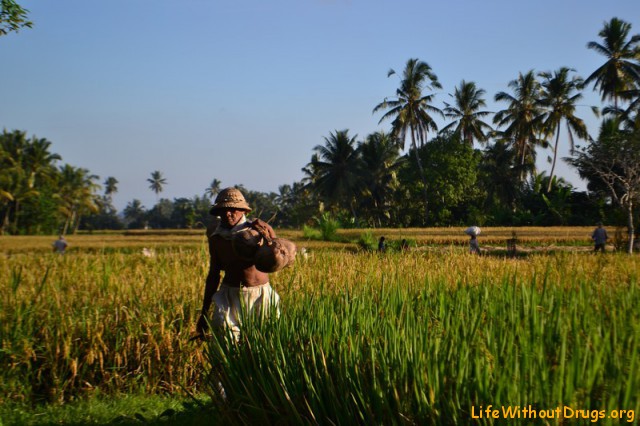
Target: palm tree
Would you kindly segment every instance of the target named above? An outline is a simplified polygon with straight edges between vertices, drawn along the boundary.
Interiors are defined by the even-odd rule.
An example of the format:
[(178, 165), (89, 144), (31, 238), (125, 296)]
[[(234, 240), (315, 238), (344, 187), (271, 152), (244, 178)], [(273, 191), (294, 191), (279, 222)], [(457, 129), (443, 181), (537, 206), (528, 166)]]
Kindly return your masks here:
[[(392, 119), (392, 136), (397, 138), (401, 143), (400, 149), (404, 149), (404, 144), (408, 132), (411, 139), (411, 148), (414, 152), (423, 185), (423, 193), (425, 209), (425, 224), (428, 218), (428, 203), (427, 184), (423, 166), (418, 154), (418, 142), (421, 147), (426, 142), (428, 130), (437, 131), (437, 125), (430, 113), (434, 113), (443, 116), (442, 110), (432, 105), (434, 94), (423, 95), (423, 90), (442, 87), (429, 65), (425, 62), (412, 58), (407, 61), (400, 83), (400, 87), (396, 91), (396, 99), (390, 100), (386, 99), (375, 107), (373, 113), (383, 110), (387, 110), (378, 123), (388, 119)], [(394, 75), (395, 71), (390, 69), (388, 76)]]
[(135, 223), (139, 225), (145, 213), (145, 209), (140, 200), (134, 199), (126, 205), (126, 206), (123, 210), (124, 217), (128, 220), (129, 223)]
[(220, 191), (222, 182), (219, 180), (214, 178), (211, 183), (205, 190), (205, 196), (208, 197), (213, 200)]
[(119, 182), (115, 177), (106, 177), (104, 184), (105, 188), (105, 196), (106, 198), (107, 196), (110, 201), (112, 195), (116, 193), (117, 193), (118, 189), (117, 186)]
[(52, 143), (46, 139), (42, 138), (38, 138), (34, 136), (28, 142), (24, 150), (24, 166), (28, 173), (27, 182), (29, 188), (33, 189), (39, 179), (49, 179), (55, 172), (55, 163), (61, 159), (60, 155), (49, 151)]
[(91, 174), (88, 169), (78, 168), (65, 164), (60, 170), (59, 192), (55, 197), (60, 200), (59, 212), (63, 215), (65, 221), (62, 234), (66, 234), (69, 228), (73, 228), (74, 234), (78, 229), (82, 215), (89, 212), (98, 212), (97, 199), (95, 192), (98, 186), (94, 181), (99, 177)]
[(480, 169), (484, 182), (484, 186), (487, 190), (488, 194), (486, 199), (489, 204), (496, 203), (503, 206), (509, 206), (511, 211), (515, 211), (518, 198), (521, 192), (520, 179), (522, 173), (518, 164), (518, 159), (517, 154), (510, 145), (503, 140), (498, 140), (492, 145), (487, 146), (483, 153), (483, 158), (480, 164)]
[[(496, 133), (514, 145), (520, 162), (521, 169), (524, 173), (526, 163), (535, 165), (535, 147), (542, 142), (537, 138), (540, 131), (541, 110), (538, 104), (538, 98), (540, 94), (541, 84), (537, 81), (533, 69), (525, 74), (520, 73), (518, 78), (509, 82), (508, 86), (513, 90), (513, 94), (500, 92), (495, 95), (495, 101), (509, 102), (507, 109), (499, 111), (495, 114), (493, 122), (500, 127), (506, 125), (506, 129)], [(522, 174), (520, 178), (524, 180), (526, 176)]]
[(0, 3), (0, 36), (6, 35), (12, 31), (17, 32), (22, 28), (31, 28), (33, 24), (28, 19), (29, 10), (23, 8), (13, 0), (2, 0)]
[(60, 156), (49, 151), (51, 143), (45, 139), (39, 139), (35, 137), (27, 139), (26, 132), (18, 131), (8, 132), (4, 130), (0, 137), (0, 166), (3, 170), (2, 177), (2, 193), (0, 197), (3, 202), (4, 217), (0, 229), (0, 234), (10, 225), (10, 216), (13, 216), (13, 228), (17, 230), (22, 203), (27, 200), (39, 195), (38, 184), (52, 178), (55, 173), (55, 162), (59, 160)]
[(315, 153), (311, 161), (304, 170), (309, 176), (313, 190), (323, 199), (334, 205), (350, 208), (355, 218), (354, 203), (360, 181), (357, 174), (358, 170), (358, 153), (356, 149), (356, 137), (350, 138), (347, 130), (332, 132), (328, 138), (324, 138), (326, 145), (317, 145), (314, 149)]
[(576, 102), (583, 97), (578, 91), (584, 81), (576, 75), (569, 78), (569, 73), (576, 71), (566, 67), (562, 67), (553, 73), (543, 72), (538, 74), (544, 79), (539, 103), (544, 109), (542, 126), (547, 136), (556, 133), (555, 142), (553, 146), (553, 161), (548, 181), (547, 192), (550, 192), (552, 186), (560, 137), (561, 121), (565, 121), (571, 149), (572, 154), (575, 147), (573, 134), (575, 133), (577, 137), (584, 140), (588, 138), (587, 128), (583, 120), (575, 116)]
[(163, 186), (167, 184), (166, 178), (162, 177), (162, 172), (158, 171), (151, 172), (151, 178), (148, 178), (147, 181), (151, 185), (149, 187), (156, 195), (156, 199), (158, 199), (158, 194), (163, 191)]
[(373, 214), (373, 218), (378, 226), (382, 226), (382, 219), (389, 219), (389, 201), (398, 184), (397, 171), (404, 162), (400, 155), (398, 142), (391, 136), (383, 132), (377, 132), (368, 136), (365, 141), (360, 143), (358, 147), (360, 162), (359, 172), (364, 186), (364, 197), (362, 204), (368, 206)]
[(454, 99), (454, 105), (445, 102), (444, 113), (446, 117), (455, 120), (440, 131), (444, 132), (454, 127), (453, 134), (473, 147), (474, 139), (483, 144), (487, 142), (488, 138), (487, 133), (494, 131), (489, 125), (480, 119), (490, 114), (490, 111), (480, 111), (480, 108), (487, 106), (484, 98), (485, 90), (477, 88), (474, 82), (467, 82), (463, 79), (459, 86), (455, 88), (455, 93), (451, 95)]
[(631, 30), (631, 24), (614, 17), (609, 22), (605, 22), (603, 29), (598, 33), (602, 40), (602, 44), (592, 41), (587, 44), (588, 48), (594, 50), (607, 58), (606, 62), (592, 73), (584, 82), (585, 86), (594, 82), (594, 89), (598, 89), (601, 94), (603, 100), (610, 99), (614, 100), (614, 108), (618, 109), (618, 103), (621, 92), (632, 89), (633, 76), (640, 74), (640, 65), (638, 61), (640, 38), (640, 33), (628, 38)]

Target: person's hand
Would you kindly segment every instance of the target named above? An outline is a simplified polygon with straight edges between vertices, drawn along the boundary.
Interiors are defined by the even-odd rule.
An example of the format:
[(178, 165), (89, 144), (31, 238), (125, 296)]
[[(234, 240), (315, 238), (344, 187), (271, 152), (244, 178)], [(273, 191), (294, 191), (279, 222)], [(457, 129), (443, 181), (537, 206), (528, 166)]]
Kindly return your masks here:
[(251, 227), (259, 233), (262, 237), (266, 239), (269, 244), (272, 239), (276, 237), (275, 233), (271, 226), (267, 224), (267, 223), (260, 219), (256, 219), (251, 223)]

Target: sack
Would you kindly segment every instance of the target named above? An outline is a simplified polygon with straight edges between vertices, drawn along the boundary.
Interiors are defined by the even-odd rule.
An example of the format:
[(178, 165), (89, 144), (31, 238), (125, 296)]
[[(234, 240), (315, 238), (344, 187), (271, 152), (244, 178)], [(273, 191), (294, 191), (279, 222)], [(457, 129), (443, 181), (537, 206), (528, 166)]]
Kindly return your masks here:
[(464, 230), (464, 233), (470, 236), (477, 236), (481, 233), (481, 229), (479, 227), (475, 226), (472, 226)]
[(253, 260), (254, 257), (259, 247), (270, 243), (275, 236), (273, 229), (265, 222), (259, 219), (256, 219), (250, 223), (250, 226), (237, 232), (234, 232), (231, 239), (234, 252), (240, 257), (247, 260)]
[(294, 243), (288, 240), (280, 238), (274, 238), (270, 244), (264, 244), (257, 249), (254, 260), (256, 268), (260, 271), (268, 273), (276, 272), (294, 263), (296, 254), (296, 247)]
[(247, 228), (234, 233), (231, 240), (233, 251), (240, 257), (247, 260), (252, 260), (254, 257), (259, 247), (264, 244), (264, 240), (258, 231), (251, 228)]

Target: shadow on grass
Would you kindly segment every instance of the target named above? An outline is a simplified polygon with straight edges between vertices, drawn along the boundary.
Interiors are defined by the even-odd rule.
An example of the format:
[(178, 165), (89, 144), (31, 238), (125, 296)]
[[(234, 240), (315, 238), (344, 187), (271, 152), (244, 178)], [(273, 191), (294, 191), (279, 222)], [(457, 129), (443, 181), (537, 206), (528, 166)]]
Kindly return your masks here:
[(60, 425), (73, 426), (96, 425), (115, 425), (119, 426), (142, 425), (171, 425), (184, 426), (215, 424), (215, 419), (219, 418), (214, 407), (210, 402), (186, 401), (178, 401), (168, 398), (160, 403), (152, 398), (148, 401), (150, 406), (145, 408), (145, 398), (139, 399), (134, 403), (115, 399), (110, 403), (105, 400), (58, 406), (40, 406), (40, 408), (30, 409), (23, 406), (17, 407), (13, 410), (0, 410), (0, 425), (5, 426), (15, 425), (46, 426)]

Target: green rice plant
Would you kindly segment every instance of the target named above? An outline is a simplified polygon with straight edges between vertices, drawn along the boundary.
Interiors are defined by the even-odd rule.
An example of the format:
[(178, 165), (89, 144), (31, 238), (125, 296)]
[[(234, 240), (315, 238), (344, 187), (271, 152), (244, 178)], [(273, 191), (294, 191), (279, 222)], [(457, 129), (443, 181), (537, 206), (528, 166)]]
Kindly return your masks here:
[[(640, 371), (638, 364), (640, 333), (637, 307), (640, 302), (637, 274), (629, 276), (628, 282), (613, 286), (557, 275), (555, 259), (551, 258), (526, 278), (516, 272), (497, 276), (481, 276), (473, 283), (448, 279), (444, 276), (399, 276), (389, 269), (379, 274), (369, 266), (359, 271), (358, 281), (346, 281), (338, 291), (329, 281), (318, 285), (325, 290), (291, 294), (282, 317), (261, 322), (247, 317), (241, 342), (216, 337), (209, 344), (207, 353), (211, 363), (210, 393), (227, 422), (239, 424), (283, 422), (289, 424), (397, 424), (469, 424), (481, 407), (534, 407), (538, 410), (567, 406), (587, 410), (640, 409)], [(492, 424), (501, 422), (485, 418), (478, 422)], [(551, 424), (563, 424), (564, 420), (556, 417)]]
[(309, 226), (304, 224), (303, 229), (303, 238), (308, 239), (317, 240), (321, 240), (322, 238), (322, 234), (320, 230)]
[(359, 236), (358, 242), (358, 246), (364, 250), (369, 251), (373, 251), (377, 249), (377, 239), (371, 231), (366, 231)]

